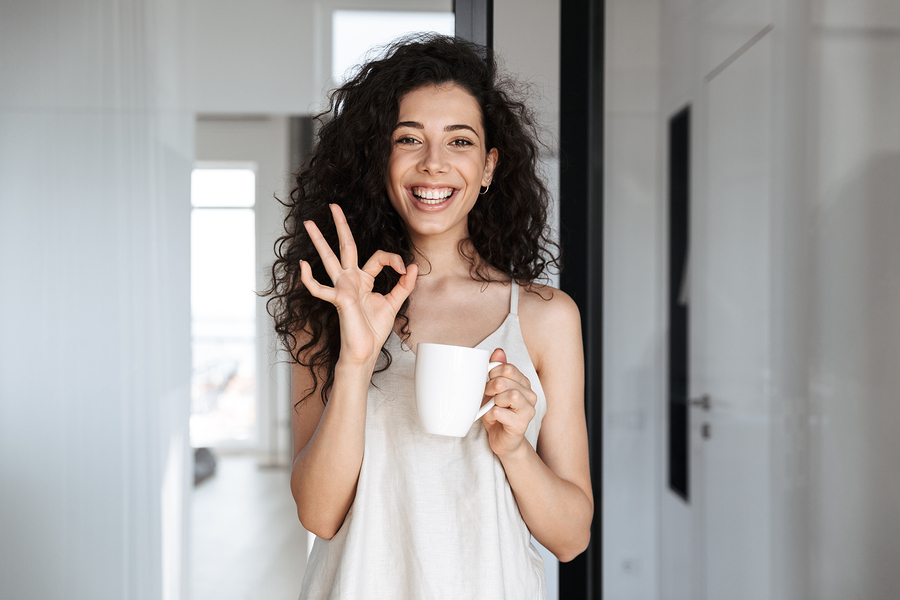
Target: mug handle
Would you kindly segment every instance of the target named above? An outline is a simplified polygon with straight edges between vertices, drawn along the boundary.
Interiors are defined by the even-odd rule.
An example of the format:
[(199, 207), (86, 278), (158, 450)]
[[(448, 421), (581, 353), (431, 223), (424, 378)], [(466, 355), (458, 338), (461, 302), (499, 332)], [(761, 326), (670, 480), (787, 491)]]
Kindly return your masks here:
[[(493, 398), (492, 398), (481, 407), (475, 417), (473, 422), (477, 421), (483, 417), (486, 412), (496, 405)], [(488, 373), (494, 368), (505, 363), (497, 362), (490, 362), (488, 366)]]

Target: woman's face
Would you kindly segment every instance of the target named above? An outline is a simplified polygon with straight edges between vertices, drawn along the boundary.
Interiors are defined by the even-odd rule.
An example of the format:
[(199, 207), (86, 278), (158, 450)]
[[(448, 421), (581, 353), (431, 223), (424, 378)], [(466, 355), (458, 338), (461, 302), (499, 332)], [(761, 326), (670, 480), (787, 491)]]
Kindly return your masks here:
[(400, 101), (398, 122), (392, 134), (392, 151), (388, 165), (387, 188), (390, 201), (405, 223), (414, 243), (420, 245), (430, 239), (445, 239), (455, 242), (468, 236), (467, 215), (478, 199), (480, 188), (489, 184), (497, 161), (497, 150), (486, 148), (481, 111), (477, 101), (468, 91), (454, 84), (424, 86), (406, 94)]

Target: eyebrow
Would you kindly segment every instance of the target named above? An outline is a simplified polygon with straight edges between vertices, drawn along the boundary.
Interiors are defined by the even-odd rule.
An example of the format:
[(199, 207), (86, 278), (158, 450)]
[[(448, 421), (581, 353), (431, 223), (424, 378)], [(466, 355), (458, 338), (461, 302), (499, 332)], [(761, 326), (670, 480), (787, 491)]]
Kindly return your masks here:
[[(478, 137), (480, 137), (474, 128), (468, 125), (462, 124), (455, 124), (453, 125), (448, 125), (444, 127), (444, 131), (449, 132), (461, 130), (468, 130), (475, 134)], [(398, 122), (394, 129), (395, 130), (402, 127), (408, 127), (416, 129), (424, 129), (425, 127), (422, 123), (413, 121)]]

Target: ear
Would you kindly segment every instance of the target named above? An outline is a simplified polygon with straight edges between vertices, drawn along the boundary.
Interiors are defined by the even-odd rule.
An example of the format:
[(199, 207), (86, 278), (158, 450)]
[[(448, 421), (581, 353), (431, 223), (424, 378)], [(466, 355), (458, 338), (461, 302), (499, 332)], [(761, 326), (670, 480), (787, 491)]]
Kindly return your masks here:
[(492, 148), (487, 154), (481, 185), (484, 187), (489, 186), (492, 180), (494, 171), (498, 161), (498, 152), (496, 148)]

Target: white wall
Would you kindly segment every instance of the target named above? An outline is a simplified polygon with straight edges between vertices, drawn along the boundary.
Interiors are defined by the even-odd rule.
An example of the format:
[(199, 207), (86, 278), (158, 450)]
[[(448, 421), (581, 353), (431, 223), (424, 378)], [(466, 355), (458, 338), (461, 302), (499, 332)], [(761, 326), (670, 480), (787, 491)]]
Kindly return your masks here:
[(193, 119), (181, 103), (180, 37), (181, 5), (178, 1), (40, 1), (0, 3), (0, 322), (0, 547), (0, 597), (26, 600), (56, 598), (93, 599), (183, 598), (186, 501), (192, 474), (187, 433), (190, 370), (189, 323), (189, 177), (192, 154)]
[(187, 6), (185, 27), (188, 43), (185, 54), (190, 104), (197, 113), (268, 114), (313, 114), (321, 109), (326, 93), (331, 87), (331, 15), (334, 10), (452, 11), (452, 0), (379, 0), (375, 2), (360, 0), (260, 0), (252, 3), (241, 0), (184, 0)]
[(862, 0), (849, 4), (832, 0), (812, 2), (808, 157), (808, 199), (805, 225), (810, 228), (808, 308), (808, 376), (809, 467), (808, 542), (812, 597), (828, 600), (851, 597), (896, 598), (900, 585), (897, 563), (900, 552), (900, 324), (900, 210), (900, 3)]
[[(558, 240), (559, 161), (558, 152), (559, 122), (560, 33), (560, 0), (495, 0), (494, 5), (494, 46), (501, 70), (514, 76), (526, 92), (529, 105), (534, 111), (543, 144), (540, 156), (542, 173), (553, 200), (549, 218), (549, 224), (554, 233), (554, 240)], [(550, 284), (559, 287), (558, 273), (550, 273)]]
[(494, 0), (494, 48), (504, 70), (515, 75), (519, 81), (530, 87), (529, 101), (545, 134), (544, 141), (548, 146), (551, 154), (556, 154), (558, 147), (559, 119), (560, 27), (560, 0), (547, 1), (533, 0)]
[(660, 0), (606, 0), (606, 59), (604, 221), (604, 326), (603, 569), (604, 597), (641, 600), (658, 597), (658, 496), (662, 478), (658, 430), (661, 426), (663, 329), (665, 278), (659, 235), (663, 224), (657, 186), (661, 157), (656, 144), (659, 124)]

